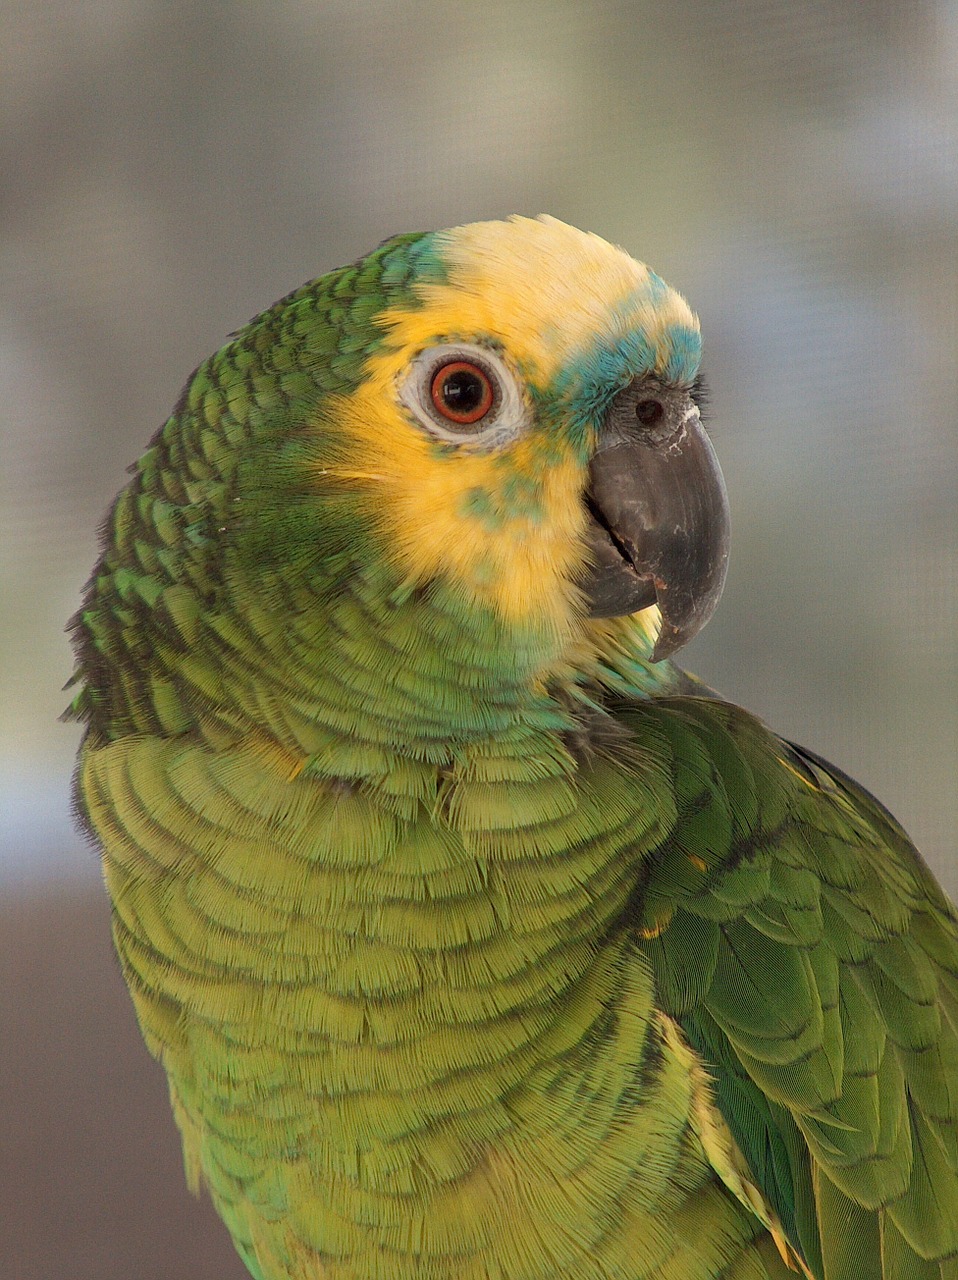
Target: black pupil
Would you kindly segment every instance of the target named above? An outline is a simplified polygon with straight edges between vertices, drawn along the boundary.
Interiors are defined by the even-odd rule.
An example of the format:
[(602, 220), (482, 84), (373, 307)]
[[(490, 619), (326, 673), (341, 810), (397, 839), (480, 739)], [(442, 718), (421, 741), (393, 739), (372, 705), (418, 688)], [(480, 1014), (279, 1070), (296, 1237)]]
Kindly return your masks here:
[(650, 426), (655, 424), (662, 418), (664, 411), (662, 403), (654, 399), (648, 399), (637, 402), (635, 410), (637, 420), (644, 425)]
[(444, 379), (441, 392), (443, 401), (450, 411), (459, 415), (468, 415), (473, 412), (481, 405), (485, 392), (485, 387), (481, 378), (475, 373), (468, 370), (457, 370), (452, 372)]

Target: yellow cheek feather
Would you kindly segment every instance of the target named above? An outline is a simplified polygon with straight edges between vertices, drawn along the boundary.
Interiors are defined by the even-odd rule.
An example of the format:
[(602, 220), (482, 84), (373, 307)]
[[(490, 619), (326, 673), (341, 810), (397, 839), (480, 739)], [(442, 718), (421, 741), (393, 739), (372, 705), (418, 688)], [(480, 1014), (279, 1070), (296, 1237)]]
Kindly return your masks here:
[(669, 327), (697, 325), (686, 303), (641, 264), (599, 238), (550, 218), (479, 223), (436, 234), (436, 246), (446, 277), (417, 285), (418, 305), (385, 309), (379, 319), (387, 334), (386, 342), (367, 362), (364, 380), (353, 394), (326, 405), (324, 418), (351, 443), (351, 466), (326, 470), (325, 483), (337, 476), (369, 491), (369, 515), (381, 531), (384, 547), (409, 585), (440, 578), (477, 601), (488, 604), (507, 622), (535, 621), (565, 633), (585, 612), (574, 583), (583, 568), (586, 515), (582, 501), (587, 465), (580, 443), (535, 421), (530, 403), (526, 433), (495, 451), (440, 444), (401, 407), (397, 389), (420, 351), (443, 342), (493, 342), (521, 386), (549, 388), (585, 354), (604, 346), (612, 349), (639, 329), (665, 365)]
[[(569, 584), (582, 564), (585, 512), (581, 499), (585, 469), (570, 447), (564, 451), (549, 441), (549, 462), (542, 462), (543, 442), (531, 432), (498, 452), (481, 452), (437, 443), (425, 429), (411, 421), (398, 403), (396, 387), (410, 360), (409, 349), (378, 355), (369, 365), (369, 377), (352, 396), (333, 405), (336, 427), (356, 442), (356, 469), (347, 473), (351, 484), (361, 485), (369, 495), (368, 517), (379, 527), (383, 547), (409, 586), (439, 578), (494, 609), (505, 621), (518, 622), (531, 617), (564, 629), (570, 622), (576, 594)], [(347, 478), (346, 470), (331, 473)]]

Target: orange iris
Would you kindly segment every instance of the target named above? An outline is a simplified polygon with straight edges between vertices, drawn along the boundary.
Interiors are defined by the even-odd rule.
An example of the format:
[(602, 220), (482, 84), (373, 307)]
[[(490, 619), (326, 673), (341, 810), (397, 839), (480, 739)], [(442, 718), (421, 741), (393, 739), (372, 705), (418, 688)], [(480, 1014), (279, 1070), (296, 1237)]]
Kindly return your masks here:
[(435, 373), (431, 383), (430, 392), (433, 405), (441, 417), (454, 424), (467, 426), (477, 423), (487, 415), (493, 404), (494, 394), (492, 383), (486, 371), (477, 364), (463, 360), (456, 360), (443, 365)]

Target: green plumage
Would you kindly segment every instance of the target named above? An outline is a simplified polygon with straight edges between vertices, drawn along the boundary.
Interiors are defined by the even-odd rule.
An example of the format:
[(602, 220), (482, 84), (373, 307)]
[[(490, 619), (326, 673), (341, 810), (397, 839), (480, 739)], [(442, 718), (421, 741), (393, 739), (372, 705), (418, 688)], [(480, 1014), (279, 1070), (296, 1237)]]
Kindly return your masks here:
[[(958, 922), (900, 826), (852, 780), (650, 656), (647, 616), (599, 624), (585, 613), (582, 422), (600, 442), (605, 405), (620, 386), (669, 375), (680, 394), (696, 370), (674, 375), (690, 347), (678, 298), (616, 251), (558, 224), (520, 221), (389, 241), (367, 259), (289, 294), (200, 367), (116, 502), (76, 629), (81, 685), (73, 710), (87, 725), (78, 778), (80, 803), (103, 850), (117, 947), (147, 1043), (166, 1069), (192, 1185), (206, 1185), (252, 1274), (262, 1280), (546, 1280), (781, 1280), (801, 1266), (817, 1280), (958, 1280)], [(453, 343), (495, 352), (522, 387), (523, 426), (487, 447), (428, 437), (392, 392), (422, 350)], [(574, 307), (594, 290), (592, 309), (567, 325), (550, 290), (560, 270)], [(556, 566), (521, 561), (554, 534)], [(528, 312), (539, 288), (544, 318), (533, 333)], [(414, 528), (407, 498), (430, 494)], [(513, 556), (491, 559), (516, 528)], [(611, 378), (605, 401), (588, 379)]]

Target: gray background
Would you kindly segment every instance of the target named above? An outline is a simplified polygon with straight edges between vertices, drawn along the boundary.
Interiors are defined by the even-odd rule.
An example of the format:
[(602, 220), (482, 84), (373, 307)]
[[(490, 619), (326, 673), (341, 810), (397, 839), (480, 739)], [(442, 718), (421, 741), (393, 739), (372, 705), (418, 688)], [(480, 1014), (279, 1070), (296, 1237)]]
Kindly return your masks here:
[(28, 1278), (243, 1276), (210, 1210), (183, 1192), (161, 1074), (141, 1048), (110, 954), (95, 858), (70, 827), (67, 789), (78, 732), (57, 723), (71, 661), (62, 629), (95, 558), (95, 531), (105, 507), (195, 364), (256, 311), (306, 278), (358, 256), (391, 232), (543, 210), (621, 243), (687, 295), (703, 321), (713, 437), (725, 470), (733, 511), (733, 556), (726, 596), (710, 628), (688, 651), (686, 664), (789, 736), (832, 758), (874, 790), (904, 821), (954, 895), (957, 891), (955, 758), (958, 745), (958, 7), (953, 0), (680, 0), (674, 3), (353, 3), (319, 0), (279, 3), (10, 0), (0, 8), (3, 177), (0, 187), (0, 380), (2, 384), (2, 697), (0, 929), (4, 1160), (0, 1179), (0, 1249), (6, 1275)]

